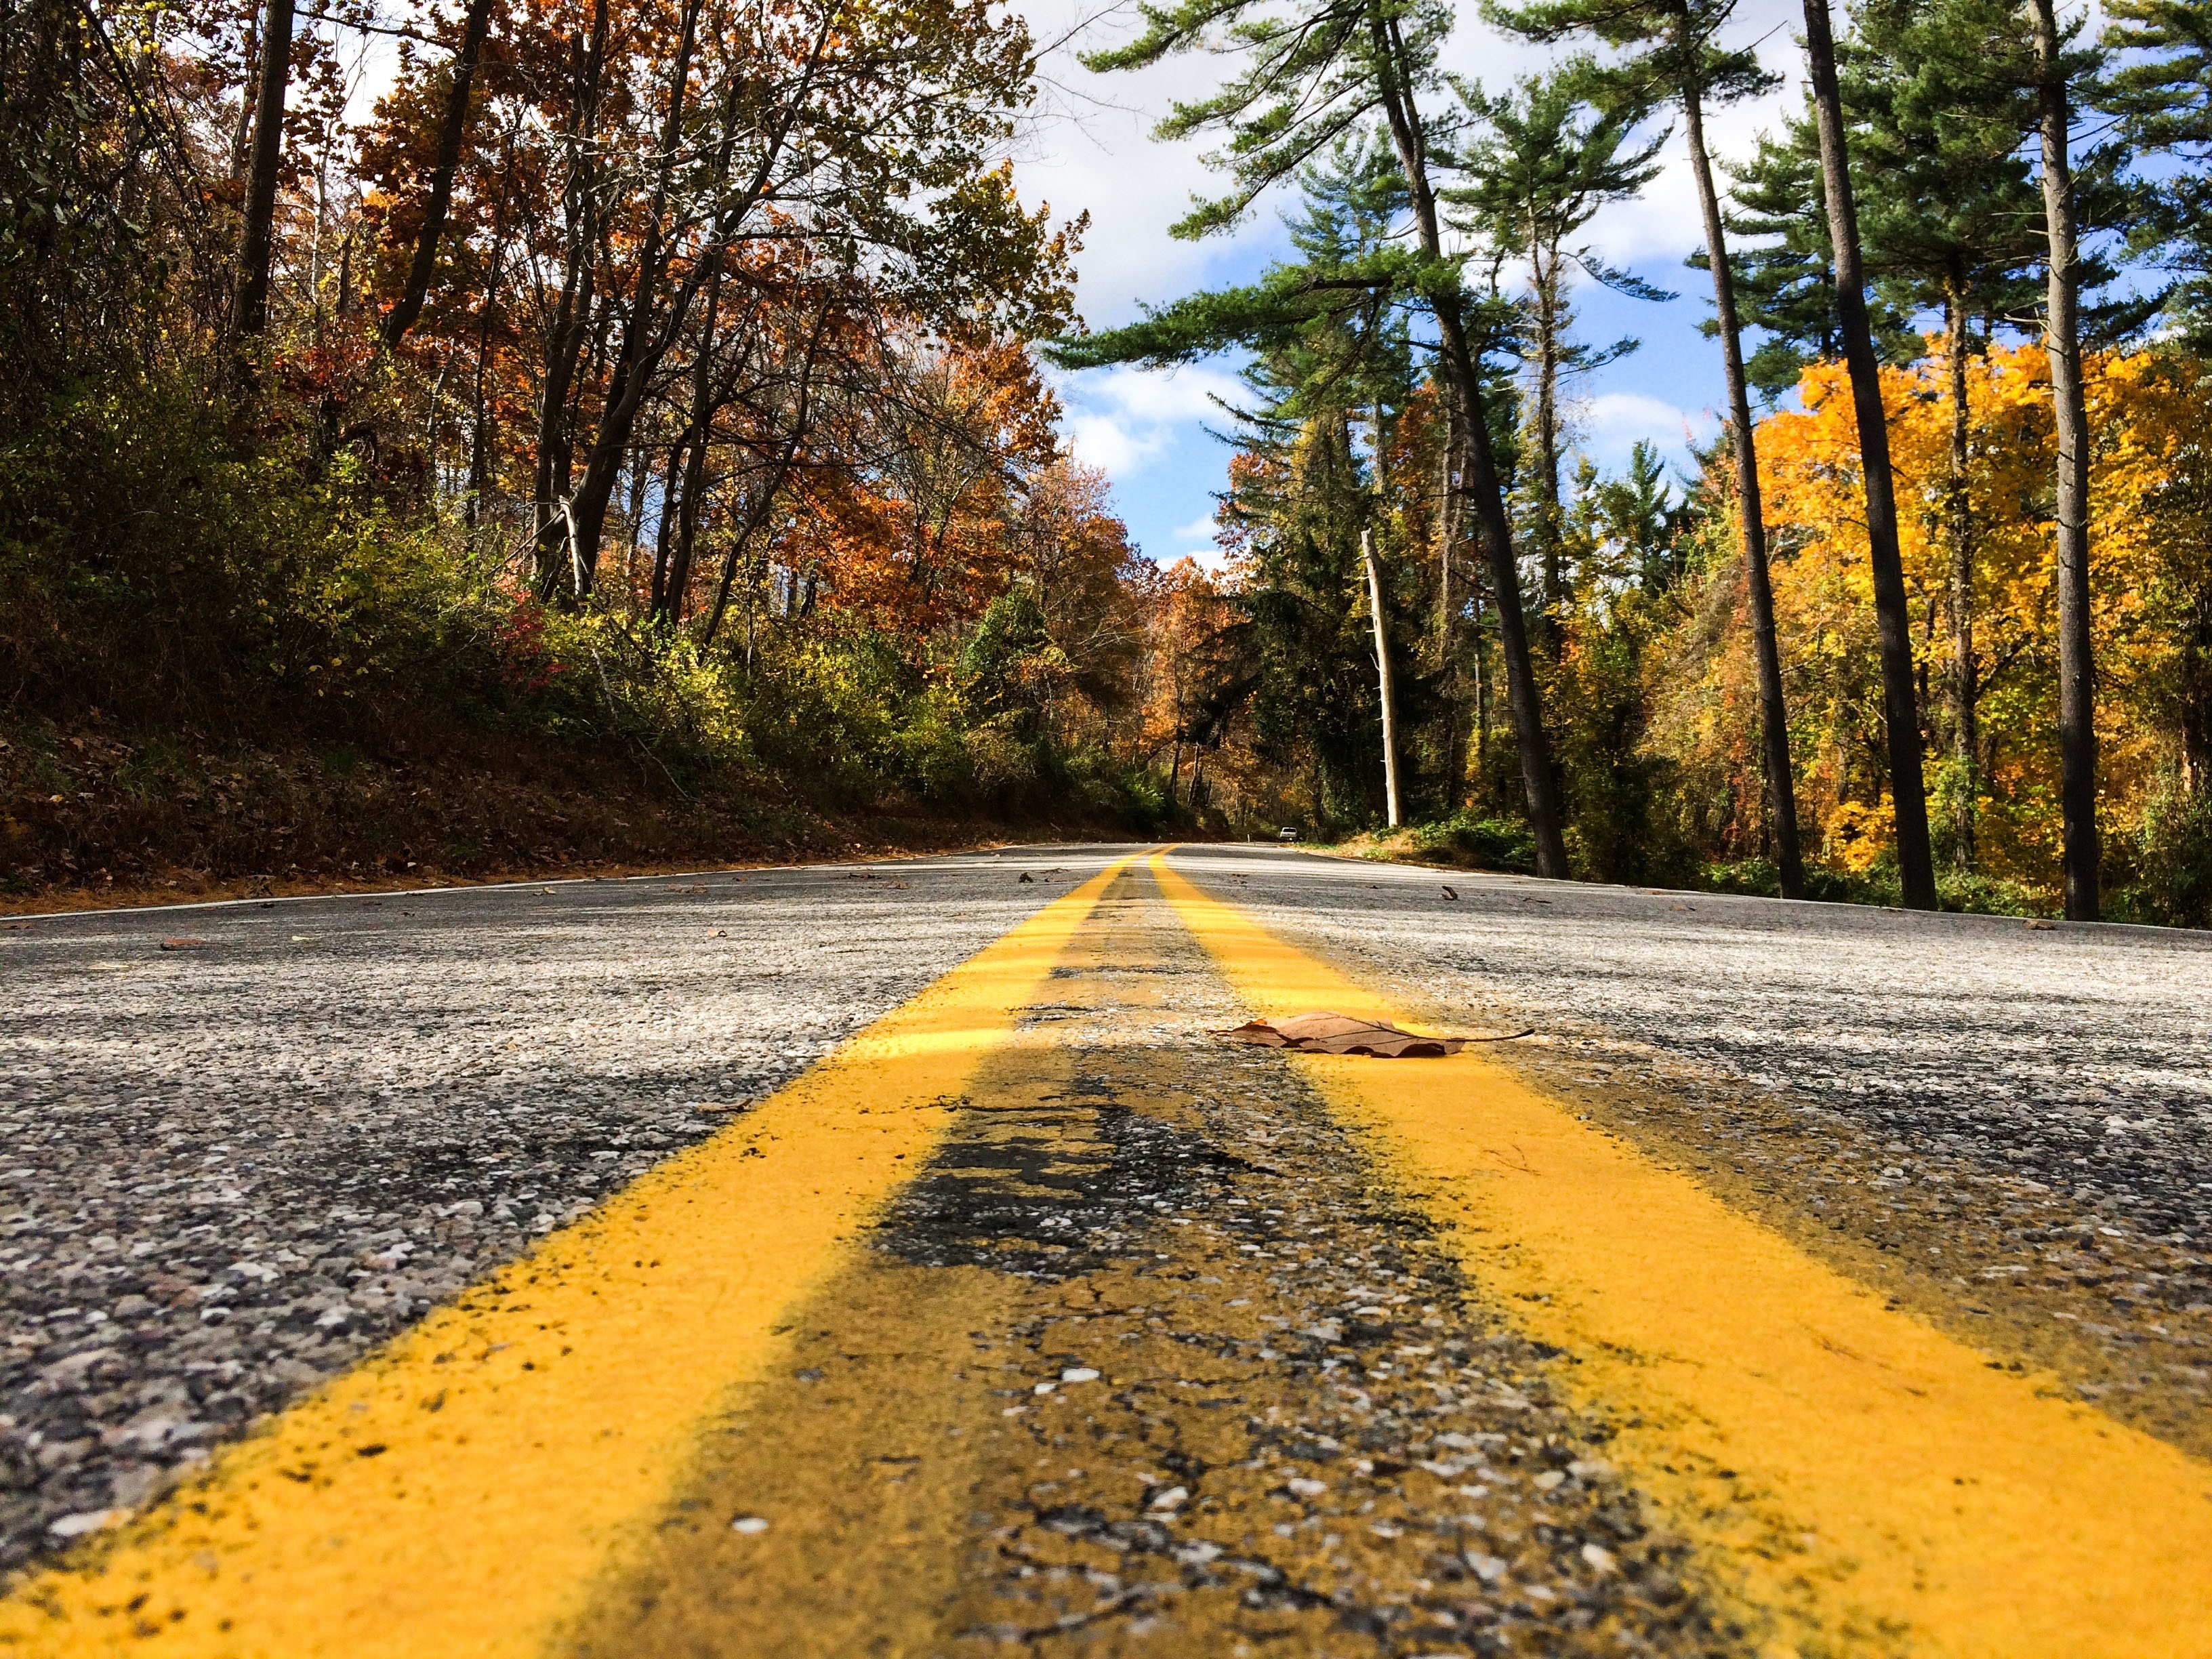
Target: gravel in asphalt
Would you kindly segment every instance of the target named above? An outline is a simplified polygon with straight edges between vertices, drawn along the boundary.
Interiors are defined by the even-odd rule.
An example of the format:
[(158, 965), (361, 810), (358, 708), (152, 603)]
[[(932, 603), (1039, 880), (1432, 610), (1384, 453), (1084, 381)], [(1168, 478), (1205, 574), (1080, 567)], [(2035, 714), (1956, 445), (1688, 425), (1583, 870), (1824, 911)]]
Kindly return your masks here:
[(1220, 1041), (1243, 1009), (1146, 875), (1123, 879), (1024, 1023), (1049, 1044), (1012, 1048), (987, 1069), (935, 1157), (882, 1220), (866, 1256), (805, 1310), (788, 1379), (738, 1401), (700, 1473), (657, 1527), (648, 1560), (599, 1590), (592, 1617), (556, 1650), (580, 1656), (991, 1652), (1357, 1656), (1741, 1652), (1743, 1637), (1707, 1604), (1686, 1545), (1654, 1521), (1605, 1455), (1610, 1425), (1561, 1401), (1553, 1372), (1567, 1360), (1499, 1321), (1280, 1053)]
[(1176, 866), (1267, 927), (1431, 1012), (1443, 1025), (1536, 1031), (1492, 1052), (1850, 1272), (2021, 1367), (2056, 1369), (2083, 1396), (2201, 1455), (2212, 1455), (2212, 933), (2129, 927), (2024, 925), (2021, 921), (1565, 884), (1343, 860), (1262, 848), (1185, 848)]
[[(94, 1530), (266, 1413), (763, 1093), (1103, 863), (1111, 850), (1086, 848), (812, 870), (297, 901), (40, 920), (0, 932), (0, 1569)], [(1069, 1036), (1068, 1117), (1034, 1146), (958, 1135), (898, 1210), (884, 1249), (907, 1267), (988, 1271), (1013, 1299), (948, 1363), (1002, 1373), (981, 1423), (1023, 1479), (978, 1492), (969, 1541), (993, 1563), (967, 1626), (980, 1637), (1136, 1629), (1170, 1605), (1229, 1624), (1255, 1610), (1397, 1645), (1424, 1631), (1480, 1648), (1483, 1632), (1625, 1633), (1656, 1648), (1727, 1645), (1666, 1536), (1598, 1471), (1607, 1425), (1553, 1403), (1544, 1353), (1503, 1329), (1386, 1197), (1268, 1050), (1174, 1050), (1192, 1076), (1171, 1087), (1128, 1036), (1150, 997), (1164, 1034), (1239, 1014), (1214, 979), (1155, 939), (1149, 966), (1095, 962), (1032, 1021)], [(2086, 1399), (2203, 1455), (2212, 1448), (2212, 937), (1650, 893), (1353, 863), (1259, 848), (1191, 848), (1176, 864), (1273, 928), (1451, 1026), (1537, 1030), (1498, 1056), (1848, 1272), (2014, 1366), (2055, 1368)]]
[(0, 936), (0, 1555), (1, 1571), (68, 1542), (147, 1498), (222, 1442), (755, 1099), (1101, 866), (1098, 848), (1034, 849), (901, 863), (268, 902), (33, 919)]

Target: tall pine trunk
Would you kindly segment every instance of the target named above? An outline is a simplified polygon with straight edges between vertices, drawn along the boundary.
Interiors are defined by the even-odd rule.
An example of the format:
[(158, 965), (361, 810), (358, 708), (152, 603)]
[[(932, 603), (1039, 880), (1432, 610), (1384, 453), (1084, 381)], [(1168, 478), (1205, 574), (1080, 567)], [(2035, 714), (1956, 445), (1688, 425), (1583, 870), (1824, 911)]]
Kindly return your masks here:
[(1555, 662), (1563, 648), (1567, 596), (1565, 590), (1558, 398), (1559, 361), (1559, 254), (1556, 243), (1547, 247), (1532, 217), (1530, 230), (1531, 281), (1535, 302), (1536, 373), (1534, 420), (1537, 535), (1543, 580), (1541, 640)]
[(2038, 78), (2043, 191), (2049, 246), (2046, 337), (2058, 454), (2056, 527), (2059, 625), (2059, 709), (2065, 915), (2069, 921), (2097, 921), (2100, 911), (2088, 545), (2089, 453), (2079, 342), (2079, 254), (2069, 150), (2070, 111), (2052, 0), (2034, 0), (2034, 42)]
[[(1569, 873), (1550, 755), (1527, 635), (1516, 561), (1484, 404), (1480, 373), (1466, 329), (1456, 278), (1429, 296), (1439, 331), (1439, 359), (1466, 417), (1469, 461), (1468, 483), (1492, 580), (1509, 696), (1516, 736), (1526, 805), (1535, 842), (1537, 872), (1546, 878), (1565, 878)], [(1407, 180), (1422, 250), (1431, 262), (1442, 262), (1439, 216), (1416, 114), (1404, 96), (1405, 76), (1387, 68), (1380, 90), (1389, 129)], [(1404, 52), (1390, 21), (1378, 9), (1370, 12), (1370, 32), (1381, 64), (1394, 66), (1403, 61)]]
[(1968, 477), (1971, 426), (1966, 305), (1963, 282), (1954, 270), (1946, 294), (1947, 349), (1952, 412), (1947, 514), (1950, 559), (1949, 594), (1955, 725), (1954, 754), (1961, 773), (1954, 835), (1954, 866), (1970, 871), (1976, 860), (1979, 758), (1977, 665), (1973, 626), (1974, 588), (1973, 533)]
[[(1785, 696), (1782, 678), (1758, 462), (1741, 343), (1741, 329), (1722, 216), (1703, 127), (1702, 91), (1694, 79), (1686, 78), (1681, 90), (1686, 138), (1698, 191), (1712, 274), (1739, 484), (1739, 502), (1759, 690), (1764, 752), (1781, 896), (1796, 900), (1804, 896), (1804, 873), (1798, 829)], [(1686, 63), (1693, 60), (1686, 12), (1677, 24)]]
[(1851, 189), (1827, 0), (1803, 0), (1809, 76), (1816, 112), (1823, 179), (1836, 273), (1836, 308), (1856, 416), (1884, 694), (1886, 733), (1903, 903), (1910, 908), (1933, 909), (1937, 907), (1927, 813), (1911, 624), (1902, 566), (1887, 422), (1865, 299), (1863, 267)]

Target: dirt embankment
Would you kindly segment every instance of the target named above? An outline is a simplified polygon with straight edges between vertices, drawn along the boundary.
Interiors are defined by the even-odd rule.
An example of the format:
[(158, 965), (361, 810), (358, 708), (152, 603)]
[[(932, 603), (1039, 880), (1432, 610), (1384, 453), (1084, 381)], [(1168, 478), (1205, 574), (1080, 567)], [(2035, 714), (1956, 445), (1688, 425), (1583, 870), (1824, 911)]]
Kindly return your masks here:
[(545, 874), (606, 875), (695, 866), (929, 851), (1011, 841), (1102, 839), (1128, 833), (1126, 826), (1036, 817), (1011, 819), (933, 811), (909, 803), (845, 807), (813, 799), (770, 772), (690, 789), (651, 757), (583, 751), (505, 734), (311, 749), (215, 744), (190, 735), (148, 740), (106, 727), (95, 720), (70, 731), (0, 727), (0, 914), (488, 880)]

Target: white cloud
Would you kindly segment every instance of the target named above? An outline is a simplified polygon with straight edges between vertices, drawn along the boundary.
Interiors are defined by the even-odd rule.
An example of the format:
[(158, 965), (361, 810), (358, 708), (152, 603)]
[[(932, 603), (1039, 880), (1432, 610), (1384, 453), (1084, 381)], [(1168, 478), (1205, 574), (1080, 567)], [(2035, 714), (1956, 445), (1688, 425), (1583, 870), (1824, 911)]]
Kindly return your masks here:
[(1209, 510), (1206, 514), (1177, 530), (1176, 535), (1177, 539), (1186, 541), (1210, 542), (1218, 528), (1214, 511)]
[(1116, 483), (1124, 483), (1177, 444), (1206, 442), (1198, 423), (1223, 415), (1212, 398), (1234, 396), (1240, 384), (1231, 374), (1205, 366), (1188, 366), (1163, 372), (1125, 367), (1060, 377), (1057, 388), (1068, 410), (1061, 427), (1078, 460), (1101, 469)]
[(1165, 447), (1166, 434), (1157, 429), (1139, 432), (1112, 414), (1084, 411), (1069, 413), (1062, 421), (1063, 433), (1077, 461), (1103, 471), (1111, 481), (1119, 482), (1131, 476)]
[(1690, 442), (1709, 443), (1720, 424), (1712, 409), (1687, 410), (1662, 398), (1634, 392), (1598, 394), (1576, 404), (1572, 419), (1581, 441), (1577, 447), (1603, 466), (1615, 468), (1624, 465), (1637, 441), (1649, 441), (1669, 461), (1686, 461)]

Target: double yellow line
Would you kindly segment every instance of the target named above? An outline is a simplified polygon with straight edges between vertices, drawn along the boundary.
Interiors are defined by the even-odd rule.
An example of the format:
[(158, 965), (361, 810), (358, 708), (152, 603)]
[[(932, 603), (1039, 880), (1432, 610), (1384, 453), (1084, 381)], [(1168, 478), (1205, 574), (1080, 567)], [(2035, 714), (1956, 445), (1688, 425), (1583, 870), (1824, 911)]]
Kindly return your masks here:
[[(787, 1352), (782, 1331), (883, 1202), (922, 1164), (988, 1054), (1000, 1046), (1127, 859), (1054, 902), (706, 1144), (675, 1158), (217, 1458), (207, 1475), (0, 1602), (0, 1651), (60, 1656), (147, 1650), (191, 1656), (518, 1656), (544, 1651), (647, 1535), (690, 1462), (701, 1424)], [(1607, 1454), (1700, 1547), (1701, 1567), (1765, 1653), (2141, 1658), (2212, 1655), (2212, 1468), (1958, 1345), (1529, 1090), (1473, 1052), (1436, 1062), (1292, 1056), (1332, 1109), (1361, 1129), (1397, 1188), (1428, 1212), (1491, 1305), (1567, 1354), (1566, 1386), (1619, 1431)], [(1156, 855), (1150, 868), (1168, 901), (1258, 1014), (1336, 1011), (1396, 1019), (1390, 1006), (1204, 893)]]
[(1126, 859), (1058, 899), (708, 1141), (677, 1157), (217, 1458), (207, 1475), (0, 1602), (0, 1650), (72, 1659), (121, 1651), (220, 1656), (474, 1659), (536, 1654), (585, 1604), (601, 1574), (636, 1547), (689, 1465), (697, 1429), (732, 1390), (765, 1377), (786, 1348), (782, 1322), (827, 1276), (871, 1214), (925, 1159), (985, 1057), (1003, 1042)]

